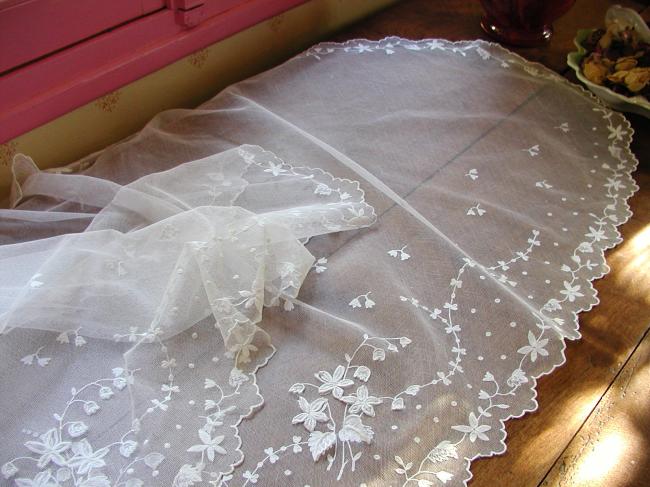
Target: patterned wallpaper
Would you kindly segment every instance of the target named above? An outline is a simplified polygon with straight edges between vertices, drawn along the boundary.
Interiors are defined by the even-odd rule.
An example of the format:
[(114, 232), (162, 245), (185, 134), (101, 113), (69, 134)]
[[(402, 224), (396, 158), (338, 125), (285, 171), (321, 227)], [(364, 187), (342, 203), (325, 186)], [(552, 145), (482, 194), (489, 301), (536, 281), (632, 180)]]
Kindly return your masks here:
[(42, 169), (65, 165), (121, 139), (138, 130), (158, 112), (170, 108), (193, 107), (210, 98), (226, 86), (277, 64), (328, 34), (397, 0), (312, 0), (304, 4), (203, 49), (100, 98), (6, 143), (0, 145), (0, 196), (6, 196), (10, 180), (10, 167), (13, 156), (18, 152), (30, 155)]

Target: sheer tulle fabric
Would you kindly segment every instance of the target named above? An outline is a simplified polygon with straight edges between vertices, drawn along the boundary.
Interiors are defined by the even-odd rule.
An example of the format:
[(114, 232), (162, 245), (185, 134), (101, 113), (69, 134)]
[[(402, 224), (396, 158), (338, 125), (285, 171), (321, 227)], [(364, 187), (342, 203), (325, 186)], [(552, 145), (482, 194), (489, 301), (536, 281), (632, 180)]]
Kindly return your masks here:
[[(34, 171), (13, 189), (22, 199), (34, 195), (46, 195), (101, 208), (83, 232), (0, 247), (0, 282), (10, 284), (0, 287), (0, 329), (20, 327), (56, 331), (82, 327), (87, 336), (116, 340), (137, 336), (150, 341), (156, 336), (166, 340), (211, 315), (221, 332), (228, 352), (236, 352), (252, 339), (262, 315), (262, 305), (277, 305), (281, 297), (294, 299), (314, 259), (298, 239), (371, 224), (374, 216), (359, 190), (345, 198), (331, 188), (332, 178), (307, 168), (294, 169), (258, 147), (244, 146), (143, 177), (125, 186), (85, 176), (65, 176)], [(19, 157), (13, 173), (29, 162)]]
[(16, 421), (2, 424), (1, 471), (12, 482), (104, 486), (403, 485), (407, 487), (466, 484), (472, 459), (505, 451), (504, 421), (535, 409), (535, 380), (564, 362), (565, 340), (579, 338), (577, 313), (598, 303), (591, 281), (608, 272), (603, 251), (621, 241), (616, 227), (631, 216), (626, 200), (637, 188), (630, 175), (637, 162), (629, 149), (632, 132), (628, 122), (552, 72), (488, 43), (393, 39), (318, 45), (275, 69), (228, 88), (198, 109), (164, 111), (135, 136), (54, 173), (37, 171), (26, 158), (16, 160), (12, 210), (2, 210), (0, 255), (2, 384), (15, 394), (0, 400), (0, 411)]

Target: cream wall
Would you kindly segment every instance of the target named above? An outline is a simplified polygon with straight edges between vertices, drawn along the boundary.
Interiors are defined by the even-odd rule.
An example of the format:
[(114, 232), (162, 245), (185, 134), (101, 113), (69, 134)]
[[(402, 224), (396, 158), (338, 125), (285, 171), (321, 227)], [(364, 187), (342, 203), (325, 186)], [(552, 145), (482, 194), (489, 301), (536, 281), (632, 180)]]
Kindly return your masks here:
[(66, 164), (117, 141), (139, 129), (158, 112), (170, 108), (195, 106), (208, 99), (228, 85), (275, 65), (338, 29), (396, 1), (392, 0), (312, 0), (304, 4), (203, 49), (56, 119), (0, 146), (0, 195), (6, 194), (10, 181), (10, 167), (13, 156), (20, 152), (31, 156), (42, 169)]

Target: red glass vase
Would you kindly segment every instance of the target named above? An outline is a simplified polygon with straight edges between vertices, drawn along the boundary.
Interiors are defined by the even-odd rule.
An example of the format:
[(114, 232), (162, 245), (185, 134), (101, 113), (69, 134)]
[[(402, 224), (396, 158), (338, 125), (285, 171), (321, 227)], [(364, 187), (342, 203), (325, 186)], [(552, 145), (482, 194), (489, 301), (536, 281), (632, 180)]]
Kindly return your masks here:
[(553, 32), (552, 23), (568, 11), (576, 0), (481, 0), (485, 14), (481, 21), (481, 25), (487, 34), (499, 41), (504, 43), (521, 46), (534, 46), (541, 45), (549, 41)]

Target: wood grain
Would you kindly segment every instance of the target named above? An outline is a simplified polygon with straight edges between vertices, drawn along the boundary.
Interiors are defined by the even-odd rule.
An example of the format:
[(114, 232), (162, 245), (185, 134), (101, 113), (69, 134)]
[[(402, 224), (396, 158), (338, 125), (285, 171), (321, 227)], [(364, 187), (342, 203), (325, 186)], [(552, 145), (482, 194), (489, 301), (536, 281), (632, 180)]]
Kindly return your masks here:
[(609, 389), (600, 401), (597, 407), (553, 467), (542, 484), (543, 487), (571, 487), (575, 486), (606, 487), (612, 486), (643, 487), (648, 485), (650, 477), (650, 457), (648, 453), (650, 437), (650, 421), (646, 418), (650, 407), (650, 334), (646, 334), (643, 340), (622, 369)]
[[(611, 391), (620, 386), (621, 377), (633, 376), (635, 398), (644, 394), (647, 400), (649, 388), (647, 368), (632, 365), (647, 359), (648, 339), (639, 347), (650, 326), (650, 143), (650, 121), (639, 116), (629, 115), (636, 134), (631, 148), (641, 162), (635, 177), (640, 188), (630, 202), (634, 215), (620, 230), (625, 242), (606, 254), (611, 273), (595, 284), (601, 303), (591, 311), (580, 316), (582, 339), (567, 345), (567, 364), (538, 381), (538, 411), (507, 423), (508, 451), (500, 457), (478, 460), (473, 463), (471, 487), (508, 487), (553, 486), (570, 487), (600, 485), (609, 487), (650, 485), (647, 459), (650, 455), (648, 401), (615, 401)], [(339, 41), (357, 38), (379, 39), (391, 35), (409, 38), (440, 37), (452, 40), (487, 38), (478, 25), (482, 11), (478, 2), (442, 0), (409, 0), (400, 3), (338, 34), (334, 39)], [(555, 34), (549, 45), (537, 48), (512, 48), (530, 60), (540, 62), (571, 77), (566, 65), (566, 54), (573, 49), (573, 39), (577, 29), (602, 25), (605, 12), (610, 5), (618, 3), (648, 15), (647, 2), (630, 1), (578, 0), (570, 12), (555, 24)], [(591, 445), (606, 440), (595, 434), (615, 429), (628, 416), (635, 418), (626, 431), (630, 438), (646, 435), (634, 468), (623, 460), (609, 465), (602, 475), (606, 483), (583, 483), (577, 473), (583, 457), (589, 453)], [(597, 431), (596, 425), (603, 421), (607, 404), (608, 425)]]

